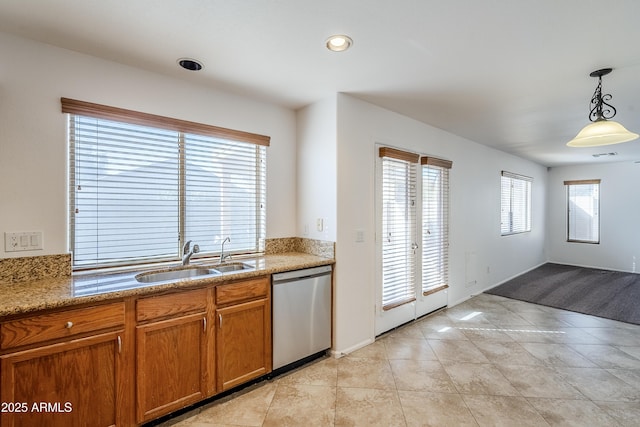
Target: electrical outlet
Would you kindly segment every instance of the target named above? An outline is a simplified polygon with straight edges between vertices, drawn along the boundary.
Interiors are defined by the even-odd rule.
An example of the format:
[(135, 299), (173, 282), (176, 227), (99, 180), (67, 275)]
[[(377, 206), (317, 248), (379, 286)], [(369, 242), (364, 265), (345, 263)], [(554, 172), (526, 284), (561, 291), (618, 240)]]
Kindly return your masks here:
[(5, 252), (27, 251), (38, 250), (43, 250), (43, 232), (5, 232)]

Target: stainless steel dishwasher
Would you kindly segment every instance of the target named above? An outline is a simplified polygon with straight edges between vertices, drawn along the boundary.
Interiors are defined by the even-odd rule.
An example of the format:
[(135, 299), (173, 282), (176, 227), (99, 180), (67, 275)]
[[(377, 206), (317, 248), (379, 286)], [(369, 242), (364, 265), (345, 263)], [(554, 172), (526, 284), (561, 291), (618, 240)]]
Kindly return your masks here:
[(331, 266), (323, 266), (275, 274), (271, 277), (273, 281), (273, 370), (277, 369), (297, 362), (325, 351), (331, 347)]

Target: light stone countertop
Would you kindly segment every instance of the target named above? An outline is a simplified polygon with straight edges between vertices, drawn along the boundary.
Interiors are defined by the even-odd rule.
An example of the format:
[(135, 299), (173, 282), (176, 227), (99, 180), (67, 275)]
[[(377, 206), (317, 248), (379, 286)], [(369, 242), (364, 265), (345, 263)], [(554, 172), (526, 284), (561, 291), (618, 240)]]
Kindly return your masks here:
[[(234, 280), (263, 276), (281, 272), (334, 264), (334, 259), (298, 252), (291, 252), (256, 257), (236, 258), (229, 262), (243, 262), (256, 268), (222, 275), (168, 281), (149, 284), (139, 283), (135, 280), (135, 275), (142, 272), (163, 269), (157, 267), (117, 273), (95, 274), (79, 274), (71, 276), (0, 284), (0, 322), (6, 318), (42, 310), (113, 300), (126, 297), (148, 295), (178, 289), (187, 289), (228, 282)], [(216, 261), (194, 261), (191, 265), (214, 267)]]

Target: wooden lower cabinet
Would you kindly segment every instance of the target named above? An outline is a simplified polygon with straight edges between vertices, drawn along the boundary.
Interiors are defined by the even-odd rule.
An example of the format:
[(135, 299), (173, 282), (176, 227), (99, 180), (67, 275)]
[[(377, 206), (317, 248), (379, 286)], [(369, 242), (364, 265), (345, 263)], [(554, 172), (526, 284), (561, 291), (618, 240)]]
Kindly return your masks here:
[[(272, 367), (271, 330), (271, 314), (270, 285), (267, 279), (229, 285), (236, 287), (233, 291), (238, 290), (238, 300), (243, 301), (242, 295), (246, 294), (254, 298), (256, 294), (255, 290), (264, 291), (263, 297), (244, 302), (230, 301), (228, 306), (216, 308), (217, 327), (216, 332), (217, 354), (217, 375), (218, 391), (225, 391), (238, 385), (271, 372)], [(219, 296), (227, 293), (221, 286)]]
[(135, 426), (152, 420), (271, 372), (272, 367), (271, 314), (271, 284), (268, 275), (202, 288), (127, 299), (95, 306), (63, 309), (0, 321), (0, 400), (1, 404), (0, 427), (84, 427)]
[(137, 385), (137, 421), (142, 423), (199, 401), (206, 397), (206, 366), (208, 357), (206, 334), (206, 316), (202, 313), (149, 324), (137, 328), (136, 336), (137, 342), (137, 367), (136, 371)]
[(136, 308), (136, 316), (138, 323), (136, 330), (136, 420), (139, 423), (145, 422), (197, 402), (207, 397), (209, 379), (213, 374), (210, 370), (212, 355), (209, 346), (212, 339), (207, 320), (207, 313), (209, 294), (213, 290), (205, 289), (193, 290), (139, 299)]
[(8, 354), (0, 357), (1, 390), (0, 397), (2, 404), (1, 427), (31, 427), (35, 426), (66, 427), (71, 426), (101, 427), (121, 425), (118, 412), (119, 388), (122, 384), (122, 330)]

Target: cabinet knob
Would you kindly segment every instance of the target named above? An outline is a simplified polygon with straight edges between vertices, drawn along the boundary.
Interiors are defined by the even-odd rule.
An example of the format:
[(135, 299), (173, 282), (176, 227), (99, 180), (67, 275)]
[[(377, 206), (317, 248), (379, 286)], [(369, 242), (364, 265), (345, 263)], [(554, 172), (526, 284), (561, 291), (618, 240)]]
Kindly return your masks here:
[(73, 326), (74, 325), (73, 322), (69, 321), (68, 321), (65, 326), (67, 329), (71, 329)]

